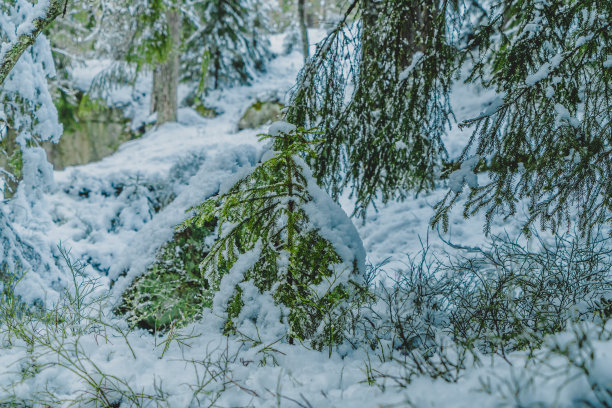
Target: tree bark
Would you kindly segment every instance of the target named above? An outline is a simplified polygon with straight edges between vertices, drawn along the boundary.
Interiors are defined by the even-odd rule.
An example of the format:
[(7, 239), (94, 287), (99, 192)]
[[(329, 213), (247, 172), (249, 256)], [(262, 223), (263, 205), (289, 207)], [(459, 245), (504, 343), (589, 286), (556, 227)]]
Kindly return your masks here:
[(151, 106), (151, 113), (157, 113), (157, 118), (156, 123), (158, 126), (168, 122), (173, 122), (177, 120), (178, 98), (177, 94), (179, 78), (179, 63), (181, 40), (181, 22), (179, 12), (175, 9), (171, 9), (166, 12), (166, 20), (173, 45), (166, 60), (158, 64), (153, 71), (153, 84)]
[(305, 0), (297, 0), (298, 19), (303, 49), (304, 60), (306, 64), (309, 57), (309, 43), (307, 30), (306, 23)]
[(319, 27), (323, 27), (326, 25), (327, 21), (327, 1), (325, 0), (321, 0), (320, 5), (320, 16)]
[(25, 52), (27, 48), (34, 44), (38, 35), (52, 22), (61, 14), (64, 12), (68, 0), (51, 0), (45, 16), (39, 18), (35, 18), (32, 22), (34, 29), (28, 33), (23, 34), (18, 37), (3, 56), (0, 62), (0, 86), (1, 86), (19, 59), (21, 55)]

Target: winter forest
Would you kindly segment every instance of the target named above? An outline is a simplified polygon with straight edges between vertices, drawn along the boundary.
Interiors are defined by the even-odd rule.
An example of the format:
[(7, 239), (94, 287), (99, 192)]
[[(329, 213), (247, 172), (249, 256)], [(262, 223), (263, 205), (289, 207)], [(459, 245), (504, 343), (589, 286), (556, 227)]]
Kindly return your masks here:
[(169, 407), (290, 407), (303, 408), (344, 407), (612, 407), (612, 0), (0, 0), (0, 407)]

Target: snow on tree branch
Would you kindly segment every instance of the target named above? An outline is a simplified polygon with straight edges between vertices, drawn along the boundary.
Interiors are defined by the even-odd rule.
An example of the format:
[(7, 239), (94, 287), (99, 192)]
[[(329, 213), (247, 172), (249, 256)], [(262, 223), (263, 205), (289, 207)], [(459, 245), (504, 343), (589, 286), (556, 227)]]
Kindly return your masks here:
[[(0, 84), (1, 86), (25, 50), (33, 44), (40, 33), (64, 11), (67, 4), (67, 0), (41, 0), (30, 10), (30, 14), (26, 20), (16, 27), (15, 33), (11, 33), (7, 29), (6, 33), (9, 37), (9, 42), (1, 45), (0, 52)], [(0, 24), (4, 25), (4, 20)], [(15, 38), (10, 38), (13, 34)]]

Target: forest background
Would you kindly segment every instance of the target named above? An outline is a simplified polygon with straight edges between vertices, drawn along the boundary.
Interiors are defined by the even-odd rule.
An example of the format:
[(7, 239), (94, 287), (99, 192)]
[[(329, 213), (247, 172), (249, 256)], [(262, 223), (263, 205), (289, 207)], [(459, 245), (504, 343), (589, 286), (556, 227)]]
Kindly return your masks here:
[[(0, 405), (15, 406), (346, 406), (358, 401), (385, 406), (438, 404), (456, 394), (451, 406), (472, 403), (547, 406), (612, 406), (612, 374), (610, 367), (612, 156), (611, 96), (612, 54), (610, 3), (605, 1), (313, 1), (208, 0), (204, 1), (9, 1), (0, 4), (0, 192), (4, 198), (0, 206)], [(346, 370), (347, 381), (329, 380)]]

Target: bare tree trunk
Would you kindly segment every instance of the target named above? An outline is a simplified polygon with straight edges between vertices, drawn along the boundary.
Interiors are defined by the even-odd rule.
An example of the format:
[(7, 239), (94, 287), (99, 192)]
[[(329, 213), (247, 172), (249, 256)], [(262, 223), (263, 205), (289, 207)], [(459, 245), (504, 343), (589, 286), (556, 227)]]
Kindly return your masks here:
[(326, 25), (327, 21), (327, 0), (321, 0), (320, 5), (320, 11), (321, 19), (319, 25), (319, 27), (323, 27)]
[(179, 53), (181, 42), (181, 23), (180, 16), (177, 10), (171, 9), (166, 12), (166, 18), (173, 45), (166, 61), (159, 64), (153, 71), (153, 84), (151, 106), (151, 113), (157, 112), (157, 118), (156, 124), (161, 125), (167, 122), (172, 122), (177, 120), (178, 98), (177, 94), (179, 75)]
[(306, 23), (305, 0), (297, 0), (298, 19), (303, 49), (304, 61), (307, 62), (309, 55), (309, 44)]
[(8, 75), (23, 53), (29, 46), (33, 45), (38, 35), (52, 22), (61, 14), (65, 12), (68, 0), (51, 0), (48, 6), (46, 16), (39, 18), (35, 18), (32, 22), (33, 29), (27, 33), (21, 34), (9, 47), (3, 56), (0, 62), (0, 85), (2, 85)]

